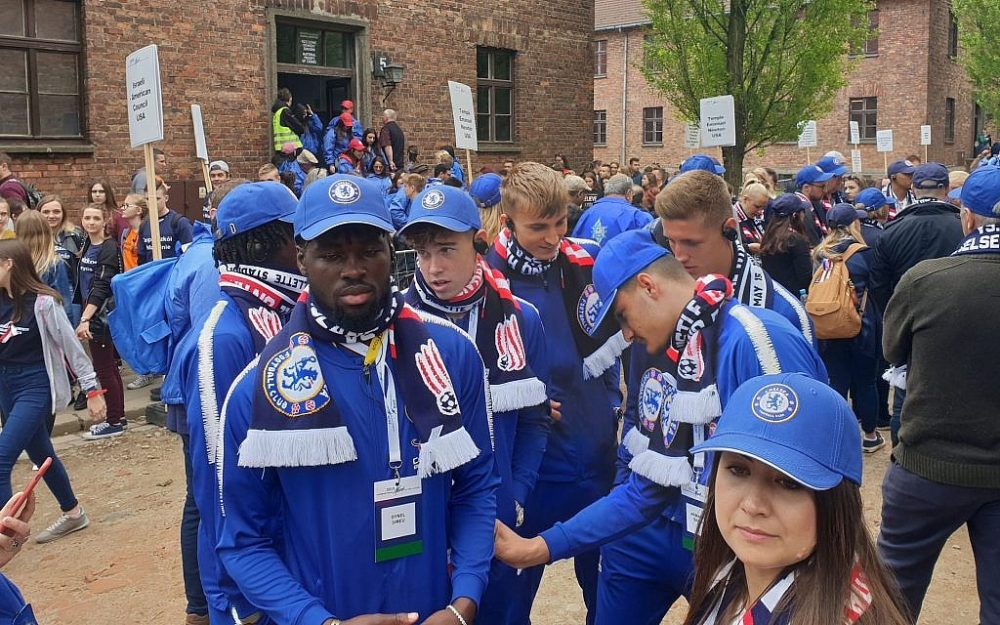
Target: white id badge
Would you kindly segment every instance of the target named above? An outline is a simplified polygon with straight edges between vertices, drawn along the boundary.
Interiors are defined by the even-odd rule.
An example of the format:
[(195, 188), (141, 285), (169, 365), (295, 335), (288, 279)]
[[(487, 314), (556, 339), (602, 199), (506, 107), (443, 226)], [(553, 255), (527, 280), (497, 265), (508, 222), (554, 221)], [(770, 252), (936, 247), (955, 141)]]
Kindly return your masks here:
[(377, 563), (418, 554), (422, 552), (421, 501), (422, 483), (418, 475), (380, 481), (374, 484), (374, 514), (376, 538), (375, 560)]
[(688, 550), (693, 550), (695, 540), (700, 534), (700, 524), (708, 492), (707, 486), (698, 481), (699, 477), (697, 473), (693, 480), (681, 487), (681, 491), (684, 508), (685, 528), (683, 544)]

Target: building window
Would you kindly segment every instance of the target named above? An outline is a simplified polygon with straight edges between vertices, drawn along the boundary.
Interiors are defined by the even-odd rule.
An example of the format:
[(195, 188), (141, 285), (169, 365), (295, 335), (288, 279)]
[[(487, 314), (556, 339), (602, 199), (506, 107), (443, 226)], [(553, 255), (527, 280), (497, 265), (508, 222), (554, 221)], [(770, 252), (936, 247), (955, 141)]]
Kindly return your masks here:
[(594, 42), (595, 43), (594, 52), (594, 77), (602, 77), (606, 76), (607, 70), (607, 40), (599, 40)]
[(851, 98), (849, 101), (849, 121), (854, 121), (858, 122), (859, 128), (859, 134), (861, 142), (872, 142), (876, 140), (877, 124), (877, 98), (873, 97), (866, 98)]
[(349, 32), (329, 30), (314, 26), (304, 26), (278, 21), (276, 25), (276, 55), (277, 63), (348, 69), (354, 66), (354, 35)]
[(513, 112), (514, 76), (514, 51), (477, 47), (477, 122), (478, 140), (488, 142), (513, 142), (514, 117)]
[(607, 110), (594, 110), (593, 133), (593, 140), (595, 145), (605, 145), (607, 141)]
[(643, 66), (646, 71), (657, 71), (658, 68), (655, 55), (650, 53), (651, 48), (656, 44), (653, 36), (647, 33), (643, 38)]
[(643, 109), (643, 144), (651, 145), (663, 143), (663, 107), (649, 107)]
[[(860, 46), (851, 49), (850, 56), (877, 56), (879, 43), (879, 12), (877, 9), (868, 12), (868, 28), (870, 32), (870, 37)], [(854, 25), (859, 25), (858, 21), (854, 21)]]
[(948, 44), (948, 55), (953, 59), (958, 56), (958, 45), (959, 41), (958, 32), (958, 21), (955, 15), (949, 7), (948, 19), (949, 17)]
[(954, 143), (955, 138), (956, 112), (956, 100), (953, 98), (946, 98), (945, 103), (945, 128), (944, 139), (945, 143)]
[(82, 104), (80, 9), (78, 2), (57, 0), (0, 0), (0, 66), (3, 70), (0, 74), (0, 137), (25, 139), (78, 138), (83, 135)]

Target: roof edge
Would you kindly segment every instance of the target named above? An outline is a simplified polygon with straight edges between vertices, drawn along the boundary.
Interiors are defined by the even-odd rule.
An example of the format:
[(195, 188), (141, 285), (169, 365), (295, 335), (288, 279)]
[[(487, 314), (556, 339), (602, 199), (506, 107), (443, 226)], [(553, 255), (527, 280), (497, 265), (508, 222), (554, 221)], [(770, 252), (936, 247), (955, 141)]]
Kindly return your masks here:
[(602, 32), (631, 29), (651, 25), (651, 21), (647, 20), (645, 21), (622, 24), (608, 25), (594, 28), (594, 32)]

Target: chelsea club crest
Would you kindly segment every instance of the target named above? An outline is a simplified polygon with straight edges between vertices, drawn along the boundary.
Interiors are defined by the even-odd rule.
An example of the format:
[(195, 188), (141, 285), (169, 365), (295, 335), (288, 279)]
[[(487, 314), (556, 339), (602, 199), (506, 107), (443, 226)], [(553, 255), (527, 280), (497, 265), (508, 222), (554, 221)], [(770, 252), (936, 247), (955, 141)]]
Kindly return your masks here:
[(669, 375), (655, 368), (650, 368), (644, 372), (640, 382), (638, 400), (638, 413), (640, 425), (648, 432), (653, 433), (657, 420), (664, 418), (663, 428), (665, 446), (669, 446), (677, 432), (679, 423), (669, 418), (669, 408), (676, 391), (676, 386), (668, 379)]
[(445, 195), (439, 190), (431, 190), (426, 193), (423, 198), (421, 204), (423, 208), (430, 210), (439, 208), (445, 203)]
[(314, 413), (324, 408), (331, 400), (310, 336), (306, 333), (299, 332), (290, 337), (288, 348), (277, 353), (265, 363), (263, 381), (264, 391), (271, 405), (279, 412), (289, 417), (297, 417)]
[(757, 391), (752, 400), (751, 410), (757, 418), (770, 423), (782, 423), (790, 420), (795, 416), (799, 407), (799, 399), (793, 389), (784, 384), (772, 384)]
[(361, 194), (361, 189), (355, 182), (348, 180), (339, 180), (330, 186), (329, 191), (329, 197), (334, 203), (341, 204), (351, 204), (358, 200)]
[(597, 317), (600, 307), (601, 301), (593, 284), (588, 284), (583, 291), (577, 305), (577, 309), (578, 321), (581, 327), (588, 335), (593, 333), (596, 326)]

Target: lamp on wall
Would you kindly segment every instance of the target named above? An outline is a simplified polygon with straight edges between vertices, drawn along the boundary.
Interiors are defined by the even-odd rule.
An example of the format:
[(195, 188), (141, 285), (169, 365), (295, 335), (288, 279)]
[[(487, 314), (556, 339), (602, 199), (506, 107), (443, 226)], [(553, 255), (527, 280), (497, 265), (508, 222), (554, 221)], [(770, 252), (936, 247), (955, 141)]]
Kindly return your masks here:
[(388, 98), (397, 86), (403, 82), (404, 68), (401, 64), (394, 63), (385, 55), (376, 54), (373, 65), (373, 76), (379, 83), (382, 87), (383, 91), (382, 105), (384, 106)]

